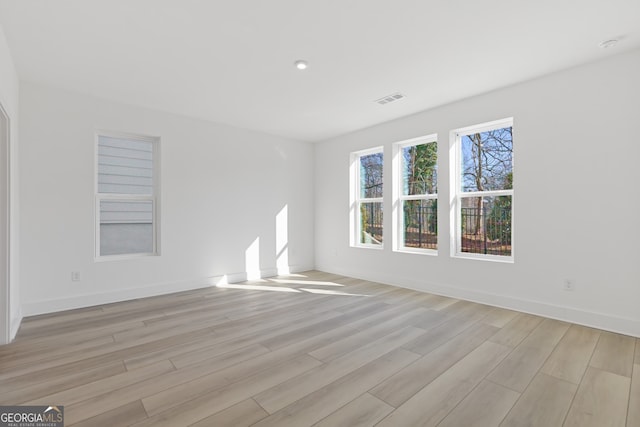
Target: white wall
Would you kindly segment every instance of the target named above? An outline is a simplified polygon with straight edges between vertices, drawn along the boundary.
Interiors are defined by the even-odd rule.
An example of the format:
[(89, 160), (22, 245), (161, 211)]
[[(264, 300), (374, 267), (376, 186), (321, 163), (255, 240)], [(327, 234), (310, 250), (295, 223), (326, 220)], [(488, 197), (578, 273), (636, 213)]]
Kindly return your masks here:
[[(27, 83), (21, 85), (21, 129), (22, 261), (21, 266), (23, 311), (28, 315), (204, 286), (227, 274), (230, 280), (242, 280), (247, 270), (260, 269), (263, 275), (275, 275), (277, 266), (289, 265), (292, 270), (310, 269), (314, 266), (313, 225), (313, 146), (307, 144), (212, 123), (134, 107)], [(98, 129), (161, 137), (161, 256), (121, 261), (94, 262), (94, 133)], [(276, 237), (281, 240), (287, 236), (288, 259), (276, 259)], [(276, 235), (276, 217), (286, 206), (289, 227), (281, 227)], [(246, 261), (246, 250), (259, 247), (259, 267)], [(71, 271), (81, 271), (81, 282), (71, 282)], [(259, 246), (252, 246), (259, 237)]]
[[(9, 289), (10, 299), (9, 303), (10, 309), (10, 335), (9, 339), (13, 339), (19, 327), (22, 317), (20, 309), (19, 268), (19, 213), (18, 180), (18, 145), (19, 81), (5, 36), (1, 26), (0, 28), (0, 102), (5, 110), (9, 117), (10, 137), (10, 225), (10, 240)], [(0, 333), (0, 345), (2, 342), (4, 333)]]
[[(324, 270), (531, 312), (640, 336), (640, 199), (637, 192), (640, 179), (640, 145), (637, 128), (640, 116), (640, 50), (629, 53), (386, 123), (316, 145), (316, 268)], [(447, 203), (449, 192), (449, 132), (453, 129), (514, 116), (515, 185), (514, 214), (515, 264), (451, 258), (448, 234), (450, 223)], [(441, 199), (439, 214), (439, 255), (435, 257), (391, 252), (390, 160), (392, 142), (432, 133), (439, 135), (439, 192)], [(349, 152), (379, 145), (385, 146), (385, 247), (382, 251), (349, 247)], [(576, 289), (573, 293), (561, 289), (565, 278), (575, 279)]]

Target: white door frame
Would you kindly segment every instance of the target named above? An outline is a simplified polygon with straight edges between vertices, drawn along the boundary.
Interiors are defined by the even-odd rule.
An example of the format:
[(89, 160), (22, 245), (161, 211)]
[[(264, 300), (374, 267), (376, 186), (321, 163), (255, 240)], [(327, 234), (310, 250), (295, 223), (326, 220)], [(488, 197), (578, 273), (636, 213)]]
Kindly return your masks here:
[(9, 116), (0, 102), (0, 196), (0, 226), (6, 238), (0, 241), (0, 269), (0, 292), (2, 296), (0, 299), (1, 308), (0, 306), (0, 344), (10, 343), (11, 335), (10, 322), (11, 324), (10, 295), (10, 222), (10, 121)]

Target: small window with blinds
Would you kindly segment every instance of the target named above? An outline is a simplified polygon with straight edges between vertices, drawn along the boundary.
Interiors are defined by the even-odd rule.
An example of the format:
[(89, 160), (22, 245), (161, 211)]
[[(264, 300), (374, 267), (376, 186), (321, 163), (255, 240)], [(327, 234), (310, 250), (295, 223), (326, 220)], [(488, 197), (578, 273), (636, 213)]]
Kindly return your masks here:
[(99, 133), (97, 137), (96, 228), (96, 258), (158, 255), (158, 173), (158, 138), (106, 133)]

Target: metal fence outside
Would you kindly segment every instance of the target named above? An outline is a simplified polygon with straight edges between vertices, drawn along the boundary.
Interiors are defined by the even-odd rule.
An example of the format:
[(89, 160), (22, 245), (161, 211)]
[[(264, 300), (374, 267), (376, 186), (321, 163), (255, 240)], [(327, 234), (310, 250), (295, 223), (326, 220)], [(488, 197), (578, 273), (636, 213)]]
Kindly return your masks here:
[(437, 249), (437, 205), (433, 206), (411, 206), (405, 204), (404, 211), (404, 247), (430, 249)]
[(491, 208), (472, 208), (466, 207), (461, 209), (461, 252), (507, 256), (511, 256), (511, 237), (512, 233), (511, 208), (503, 208), (494, 206)]
[[(467, 207), (461, 208), (461, 252), (506, 256), (510, 256), (512, 248), (511, 244), (512, 226), (511, 207), (499, 207), (494, 205), (490, 208), (473, 208)], [(437, 206), (414, 206), (409, 209), (405, 207), (404, 212), (404, 246), (412, 248), (437, 249)], [(382, 203), (362, 203), (361, 208), (361, 229), (363, 233), (363, 239), (375, 239), (365, 243), (381, 243), (383, 226)]]

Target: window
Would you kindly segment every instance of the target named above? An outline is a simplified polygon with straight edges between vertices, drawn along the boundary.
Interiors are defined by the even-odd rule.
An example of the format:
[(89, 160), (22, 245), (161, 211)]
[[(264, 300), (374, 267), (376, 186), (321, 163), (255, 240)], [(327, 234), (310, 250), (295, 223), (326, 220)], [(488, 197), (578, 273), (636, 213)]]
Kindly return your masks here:
[(508, 260), (513, 260), (513, 119), (508, 119), (456, 130), (452, 136), (455, 155), (451, 157), (455, 162), (451, 169), (457, 173), (452, 190), (455, 206), (455, 217), (452, 222), (455, 228), (452, 233), (455, 240), (452, 244), (453, 255)]
[(394, 146), (394, 168), (397, 184), (393, 199), (397, 201), (397, 220), (393, 220), (397, 225), (397, 250), (404, 251), (432, 253), (437, 250), (437, 238), (438, 234), (437, 213), (437, 135), (431, 135), (397, 143)]
[(358, 152), (352, 154), (352, 186), (353, 202), (352, 245), (357, 246), (382, 248), (383, 239), (383, 148), (379, 148)]
[(159, 253), (158, 232), (159, 193), (158, 182), (158, 138), (108, 133), (100, 133), (97, 137), (96, 211), (96, 257), (117, 257), (137, 255), (155, 255)]

